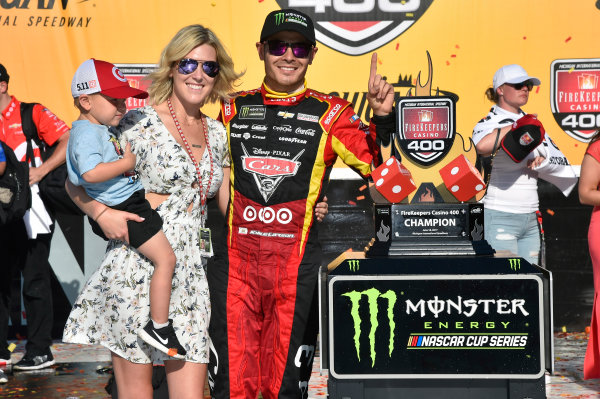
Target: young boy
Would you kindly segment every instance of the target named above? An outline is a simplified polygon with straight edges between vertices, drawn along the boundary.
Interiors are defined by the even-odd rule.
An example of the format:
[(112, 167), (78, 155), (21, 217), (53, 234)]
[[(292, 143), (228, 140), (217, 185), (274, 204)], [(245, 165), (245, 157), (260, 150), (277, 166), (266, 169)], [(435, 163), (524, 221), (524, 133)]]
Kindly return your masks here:
[[(154, 263), (154, 270), (150, 285), (150, 307), (151, 321), (137, 333), (148, 344), (177, 359), (183, 359), (186, 352), (177, 339), (172, 324), (168, 317), (172, 280), (176, 259), (173, 251), (163, 231), (161, 218), (145, 199), (143, 188), (134, 171), (136, 158), (128, 143), (123, 153), (118, 141), (108, 128), (118, 125), (126, 111), (126, 97), (147, 98), (149, 93), (130, 86), (121, 71), (112, 64), (104, 61), (91, 59), (84, 62), (77, 70), (73, 79), (71, 89), (75, 105), (80, 111), (79, 119), (73, 122), (67, 149), (67, 165), (69, 178), (73, 184), (83, 186), (89, 196), (111, 208), (135, 213), (144, 218), (143, 222), (128, 221), (129, 243)], [(106, 239), (97, 222), (104, 210), (91, 223), (95, 233)]]

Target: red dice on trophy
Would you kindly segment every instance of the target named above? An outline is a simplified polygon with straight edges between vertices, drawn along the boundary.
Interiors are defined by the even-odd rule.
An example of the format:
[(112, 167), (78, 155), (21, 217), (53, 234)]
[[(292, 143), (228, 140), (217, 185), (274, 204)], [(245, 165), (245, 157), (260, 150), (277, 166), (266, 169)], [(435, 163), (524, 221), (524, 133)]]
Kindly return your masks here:
[(461, 154), (445, 166), (439, 170), (439, 172), (446, 187), (452, 195), (460, 201), (467, 201), (475, 196), (479, 192), (485, 189), (485, 184), (479, 172), (468, 160), (465, 156)]
[(410, 171), (406, 168), (394, 157), (391, 157), (372, 172), (372, 176), (375, 189), (386, 199), (392, 203), (399, 203), (417, 188), (412, 178)]

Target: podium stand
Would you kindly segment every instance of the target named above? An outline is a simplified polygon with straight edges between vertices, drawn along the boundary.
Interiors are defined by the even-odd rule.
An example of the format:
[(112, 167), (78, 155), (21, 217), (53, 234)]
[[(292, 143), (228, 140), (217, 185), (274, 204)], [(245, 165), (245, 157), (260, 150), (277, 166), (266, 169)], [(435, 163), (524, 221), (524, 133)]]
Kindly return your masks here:
[[(320, 272), (321, 312), (321, 342), (323, 367), (329, 370), (328, 392), (330, 399), (397, 398), (442, 398), (447, 399), (492, 398), (545, 398), (545, 370), (552, 371), (552, 277), (549, 271), (528, 263), (524, 258), (458, 254), (426, 255), (426, 250), (416, 255), (406, 253), (399, 255), (382, 254), (383, 244), (375, 242), (363, 253), (345, 253)], [(439, 248), (439, 241), (434, 239), (432, 248)], [(411, 248), (404, 236), (404, 247)], [(394, 248), (393, 240), (386, 248)], [(369, 257), (373, 253), (381, 255)]]

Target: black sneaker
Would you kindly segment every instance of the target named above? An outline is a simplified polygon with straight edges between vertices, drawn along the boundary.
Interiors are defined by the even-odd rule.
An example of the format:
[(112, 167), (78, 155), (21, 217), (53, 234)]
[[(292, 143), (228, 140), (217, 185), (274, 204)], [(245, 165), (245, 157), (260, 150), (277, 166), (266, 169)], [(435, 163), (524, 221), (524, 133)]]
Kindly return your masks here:
[(46, 354), (42, 355), (34, 355), (30, 356), (26, 353), (24, 357), (13, 366), (13, 369), (18, 370), (36, 370), (46, 368), (55, 364), (55, 361), (51, 352), (49, 350)]
[(172, 324), (172, 320), (170, 318), (167, 326), (159, 329), (154, 329), (152, 320), (150, 320), (144, 328), (138, 331), (138, 335), (148, 344), (170, 356), (177, 359), (185, 359), (186, 350), (181, 345), (175, 334)]

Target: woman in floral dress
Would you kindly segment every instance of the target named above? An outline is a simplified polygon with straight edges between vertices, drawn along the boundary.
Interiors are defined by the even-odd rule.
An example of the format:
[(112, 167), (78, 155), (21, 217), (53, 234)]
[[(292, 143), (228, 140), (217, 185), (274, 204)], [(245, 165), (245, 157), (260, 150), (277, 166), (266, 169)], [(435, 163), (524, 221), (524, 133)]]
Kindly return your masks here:
[(227, 98), (239, 76), (234, 70), (232, 61), (212, 31), (199, 25), (191, 25), (180, 30), (162, 52), (158, 69), (149, 76), (152, 81), (149, 91), (152, 105), (129, 112), (123, 119), (116, 132), (123, 146), (129, 142), (136, 157), (136, 168), (146, 191), (146, 198), (162, 217), (164, 231), (175, 253), (177, 261), (173, 278), (169, 317), (180, 340), (187, 352), (185, 360), (175, 360), (147, 345), (138, 336), (136, 332), (149, 321), (149, 285), (153, 270), (152, 263), (127, 244), (127, 220), (139, 220), (137, 215), (114, 210), (90, 199), (80, 187), (68, 186), (69, 192), (77, 204), (100, 225), (110, 241), (102, 264), (89, 280), (75, 303), (65, 326), (63, 340), (70, 343), (101, 344), (110, 350), (120, 398), (152, 398), (152, 363), (161, 361), (165, 364), (170, 398), (199, 398), (203, 396), (209, 352), (208, 327), (210, 316), (209, 292), (205, 273), (208, 250), (201, 250), (208, 242), (201, 233), (206, 221), (206, 199), (215, 196), (223, 214), (228, 203), (229, 183), (229, 162), (225, 129), (221, 123), (204, 115), (199, 108), (207, 102)]

